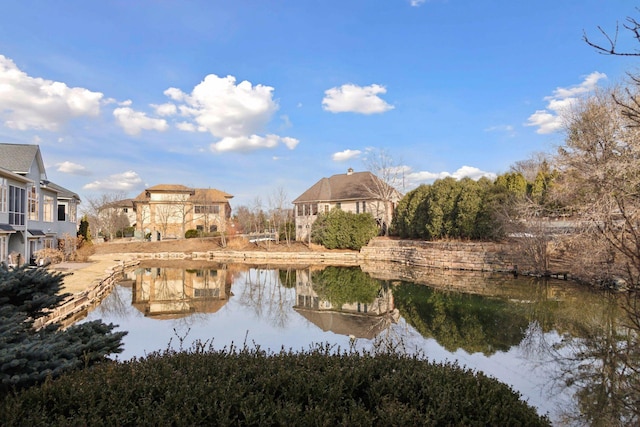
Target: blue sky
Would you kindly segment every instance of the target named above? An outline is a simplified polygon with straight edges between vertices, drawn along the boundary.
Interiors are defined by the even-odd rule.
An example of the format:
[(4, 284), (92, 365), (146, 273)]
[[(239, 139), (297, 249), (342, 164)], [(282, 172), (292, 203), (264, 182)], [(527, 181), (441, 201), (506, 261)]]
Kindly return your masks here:
[(232, 206), (253, 205), (259, 198), (266, 209), (271, 198), (282, 189), (291, 201), (322, 177), (345, 172), (349, 167), (364, 171), (367, 152), (385, 150), (405, 171), (405, 191), (443, 176), (493, 176), (507, 171), (513, 163), (541, 151), (550, 151), (562, 141), (558, 114), (575, 98), (595, 88), (622, 81), (638, 60), (600, 55), (582, 41), (583, 30), (599, 41), (597, 25), (614, 32), (616, 23), (636, 15), (635, 2), (627, 0), (538, 1), (488, 0), (394, 0), (74, 1), (25, 1), (5, 3), (0, 19), (0, 142), (40, 144), (49, 179), (80, 194), (83, 199), (120, 191), (132, 197), (149, 186), (165, 183), (220, 189), (234, 195)]

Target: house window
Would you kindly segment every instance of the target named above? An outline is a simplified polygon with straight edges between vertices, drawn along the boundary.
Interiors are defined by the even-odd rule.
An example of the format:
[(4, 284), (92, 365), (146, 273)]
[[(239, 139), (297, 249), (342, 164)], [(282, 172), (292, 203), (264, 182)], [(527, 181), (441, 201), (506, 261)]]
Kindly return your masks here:
[(25, 225), (25, 200), (26, 194), (25, 189), (13, 186), (9, 186), (9, 190), (8, 199), (9, 204), (8, 208), (9, 212), (9, 225)]
[(194, 297), (197, 298), (212, 298), (219, 297), (220, 288), (210, 288), (200, 289), (196, 288), (195, 290), (194, 288)]
[(218, 227), (216, 226), (218, 225), (211, 225), (209, 228), (209, 232), (217, 232)]
[(359, 214), (360, 212), (360, 208), (359, 210), (360, 204), (357, 200), (355, 204), (356, 208), (356, 214)]
[(51, 238), (45, 238), (43, 242), (43, 247), (46, 249), (53, 249), (54, 247), (54, 240)]
[(341, 202), (337, 202), (336, 204), (336, 208), (339, 209), (341, 209)]
[(78, 222), (77, 221), (76, 216), (77, 208), (76, 201), (72, 198), (69, 203), (68, 221), (74, 223)]
[(196, 230), (202, 232), (204, 230), (203, 225), (197, 225), (196, 228)]
[(43, 221), (48, 222), (53, 222), (54, 197), (48, 195), (44, 195), (43, 198)]
[(303, 205), (297, 205), (297, 216), (303, 216)]
[(363, 201), (362, 204), (362, 212), (365, 213), (366, 211), (366, 201)]
[(324, 212), (327, 213), (330, 211), (330, 206), (328, 205), (324, 205)]
[(220, 210), (220, 206), (218, 205), (195, 205), (194, 208), (194, 212), (197, 214), (219, 214)]
[(39, 217), (38, 194), (37, 189), (35, 186), (31, 186), (28, 195), (28, 204), (29, 220), (34, 221), (39, 221)]
[(7, 196), (8, 190), (7, 183), (7, 179), (4, 178), (0, 178), (0, 212), (7, 212)]
[(318, 204), (316, 203), (311, 205), (312, 213), (313, 215), (317, 215), (318, 213)]
[(57, 212), (58, 210), (57, 219), (59, 221), (65, 221), (66, 219), (66, 205), (62, 204), (58, 204), (58, 207)]

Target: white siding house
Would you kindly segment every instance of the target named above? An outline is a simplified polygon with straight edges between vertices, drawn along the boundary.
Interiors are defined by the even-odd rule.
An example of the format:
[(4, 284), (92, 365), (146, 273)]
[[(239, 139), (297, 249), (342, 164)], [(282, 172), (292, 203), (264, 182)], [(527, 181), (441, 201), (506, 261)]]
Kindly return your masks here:
[(62, 187), (48, 181), (39, 147), (35, 145), (13, 144), (0, 144), (0, 262), (15, 265), (31, 261), (37, 251), (46, 248), (57, 248), (58, 240), (66, 235), (75, 237), (77, 229), (77, 206), (80, 201), (78, 195)]

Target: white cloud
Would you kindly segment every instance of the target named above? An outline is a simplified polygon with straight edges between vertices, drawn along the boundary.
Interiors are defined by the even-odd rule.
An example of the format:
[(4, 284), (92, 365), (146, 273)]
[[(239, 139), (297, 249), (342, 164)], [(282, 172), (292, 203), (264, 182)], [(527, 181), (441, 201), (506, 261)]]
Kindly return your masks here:
[[(177, 104), (163, 104), (176, 106), (174, 111), (168, 107), (162, 111), (168, 115), (180, 115), (184, 120), (176, 124), (177, 129), (189, 132), (208, 132), (219, 140), (209, 146), (215, 152), (241, 151), (245, 152), (260, 149), (273, 149), (281, 143), (293, 150), (299, 143), (298, 139), (270, 134), (265, 136), (260, 135), (272, 119), (274, 114), (279, 108), (277, 102), (273, 100), (273, 88), (259, 84), (255, 85), (248, 81), (243, 81), (237, 84), (235, 76), (220, 77), (214, 74), (209, 74), (188, 94), (177, 88), (169, 88), (163, 93)], [(287, 116), (282, 116), (284, 127), (292, 126)]]
[(339, 152), (334, 153), (332, 156), (332, 160), (338, 162), (343, 162), (357, 157), (362, 153), (360, 150), (356, 150), (346, 149), (346, 150)]
[(177, 124), (176, 122), (176, 127), (180, 130), (189, 132), (193, 132), (197, 131), (197, 130), (196, 126), (192, 123), (188, 122), (178, 122)]
[(56, 164), (57, 170), (59, 172), (75, 175), (90, 175), (91, 173), (84, 166), (68, 161)]
[(128, 107), (122, 107), (114, 109), (113, 113), (117, 123), (124, 129), (125, 133), (132, 135), (138, 135), (143, 130), (147, 130), (166, 131), (169, 127), (166, 121), (167, 120), (148, 117), (145, 113), (136, 111)]
[(219, 138), (236, 137), (246, 137), (260, 132), (271, 119), (278, 107), (277, 103), (272, 98), (273, 88), (268, 86), (254, 85), (247, 81), (243, 81), (236, 85), (236, 79), (232, 75), (222, 78), (210, 73), (200, 84), (196, 85), (191, 93), (187, 94), (175, 88), (169, 88), (164, 93), (175, 101), (184, 103), (178, 107), (183, 116), (192, 118), (199, 127), (203, 127), (214, 136)]
[(364, 114), (373, 114), (385, 112), (394, 108), (393, 106), (387, 103), (377, 95), (386, 93), (386, 87), (375, 84), (363, 87), (351, 84), (346, 84), (339, 87), (332, 88), (325, 91), (325, 96), (322, 102), (323, 109), (334, 113), (349, 112)]
[(412, 7), (417, 7), (424, 3), (425, 3), (426, 0), (411, 0), (410, 3)]
[(210, 150), (218, 153), (235, 151), (246, 152), (253, 151), (258, 149), (275, 148), (281, 143), (285, 144), (290, 149), (294, 149), (297, 145), (299, 141), (295, 138), (281, 137), (280, 136), (271, 134), (264, 137), (255, 134), (250, 136), (230, 137), (226, 137), (217, 142), (210, 145)]
[(460, 179), (467, 177), (476, 180), (485, 177), (492, 179), (496, 179), (496, 174), (491, 172), (487, 172), (475, 167), (464, 165), (457, 170), (451, 173), (446, 171), (438, 172), (421, 171), (413, 172), (410, 167), (405, 167), (404, 180), (405, 186), (410, 189), (418, 186), (421, 184), (429, 184), (438, 179), (443, 179), (449, 177)]
[(174, 105), (176, 104), (168, 103), (158, 105), (152, 104), (151, 105), (154, 109), (156, 114), (160, 116), (170, 116), (176, 114), (178, 108)]
[(293, 150), (298, 145), (300, 141), (298, 139), (290, 137), (281, 137), (282, 142), (288, 149)]
[(139, 188), (143, 182), (137, 173), (133, 171), (128, 171), (124, 173), (112, 175), (103, 180), (97, 180), (83, 186), (83, 189), (87, 190), (104, 191), (118, 191), (127, 192)]
[(525, 124), (527, 126), (537, 127), (536, 132), (540, 134), (546, 134), (555, 132), (561, 130), (563, 125), (562, 117), (571, 107), (577, 100), (579, 96), (592, 92), (597, 87), (598, 81), (607, 77), (604, 73), (594, 72), (585, 77), (584, 81), (578, 85), (567, 88), (556, 88), (552, 95), (544, 98), (547, 103), (547, 107), (542, 110), (537, 110), (530, 116)]
[(485, 129), (486, 132), (494, 132), (503, 133), (510, 137), (512, 137), (516, 136), (516, 134), (514, 126), (510, 125), (495, 125), (497, 126), (492, 126)]
[(0, 115), (7, 127), (18, 130), (39, 129), (50, 131), (56, 131), (67, 122), (76, 117), (84, 116), (95, 117), (100, 113), (100, 102), (103, 97), (103, 93), (93, 92), (84, 88), (76, 87), (70, 88), (64, 83), (32, 77), (19, 69), (12, 60), (0, 54)]

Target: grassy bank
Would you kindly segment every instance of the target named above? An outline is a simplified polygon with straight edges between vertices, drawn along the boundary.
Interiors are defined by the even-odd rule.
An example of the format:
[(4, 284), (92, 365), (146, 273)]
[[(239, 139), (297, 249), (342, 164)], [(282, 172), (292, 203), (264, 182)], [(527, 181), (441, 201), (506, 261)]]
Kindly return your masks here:
[(301, 352), (283, 351), (274, 353), (249, 348), (216, 350), (197, 343), (190, 351), (167, 351), (124, 362), (108, 362), (90, 369), (74, 372), (19, 393), (11, 393), (2, 397), (0, 407), (0, 424), (8, 426), (19, 425), (299, 425), (528, 425), (549, 425), (548, 419), (537, 415), (535, 409), (520, 400), (520, 396), (507, 386), (495, 380), (452, 364), (435, 364), (418, 357), (393, 354), (359, 354), (352, 352), (337, 352), (325, 345)]

